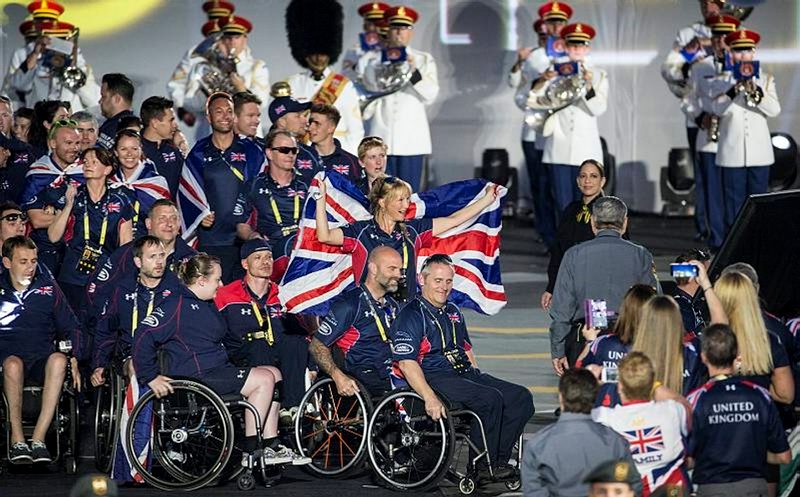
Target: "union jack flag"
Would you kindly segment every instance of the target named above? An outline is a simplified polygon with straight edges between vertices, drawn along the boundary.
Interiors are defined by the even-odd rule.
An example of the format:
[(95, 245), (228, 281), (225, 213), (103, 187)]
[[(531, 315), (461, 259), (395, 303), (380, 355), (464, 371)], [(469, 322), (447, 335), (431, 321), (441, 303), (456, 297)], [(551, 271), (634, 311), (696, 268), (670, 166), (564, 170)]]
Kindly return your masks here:
[(623, 433), (630, 445), (632, 454), (636, 455), (662, 451), (665, 447), (660, 425), (631, 431), (624, 431)]
[[(325, 315), (332, 299), (355, 285), (352, 256), (340, 247), (330, 246), (317, 241), (315, 216), (316, 202), (312, 195), (319, 190), (319, 181), (325, 181), (327, 186), (326, 209), (331, 229), (357, 221), (370, 219), (367, 197), (343, 175), (320, 172), (314, 178), (308, 193), (295, 246), (281, 283), (280, 298), (286, 312)], [(473, 309), (484, 314), (496, 314), (506, 303), (499, 262), (500, 231), (502, 227), (501, 198), (496, 201), (474, 218), (434, 238), (431, 247), (419, 251), (417, 268), (426, 256), (436, 253), (448, 253), (454, 261), (456, 273), (451, 299), (456, 305)], [(485, 180), (468, 180), (448, 184), (421, 194), (413, 194), (406, 218), (435, 218), (449, 215), (484, 195)], [(506, 195), (506, 188), (499, 188), (498, 197)]]
[(247, 158), (245, 153), (241, 153), (231, 152), (230, 157), (231, 161), (240, 162), (245, 162)]
[(176, 154), (173, 150), (172, 152), (162, 152), (162, 160), (165, 162), (171, 162), (177, 160), (177, 158)]
[(69, 178), (69, 184), (80, 184), (84, 183), (82, 166), (76, 162), (63, 170), (53, 163), (50, 156), (44, 156), (35, 163), (30, 166), (26, 175), (26, 184), (21, 198), (23, 206), (28, 203), (42, 191), (47, 188), (58, 188), (64, 186)]
[(15, 164), (28, 162), (29, 158), (27, 153), (22, 153), (24, 154), (18, 154), (15, 158), (14, 162)]
[(296, 161), (296, 165), (298, 169), (312, 169), (313, 165), (312, 160), (308, 159), (299, 159)]
[(271, 318), (281, 318), (284, 314), (280, 307), (280, 306), (275, 305), (277, 306), (270, 306), (269, 309), (269, 313)]
[(350, 168), (349, 165), (345, 164), (335, 164), (330, 167), (334, 170), (334, 171), (340, 174), (347, 176), (349, 173)]
[(144, 479), (130, 462), (129, 457), (136, 457), (144, 467), (149, 468), (150, 460), (150, 442), (152, 427), (152, 402), (144, 408), (139, 417), (133, 433), (134, 437), (133, 447), (135, 450), (135, 454), (128, 454), (125, 448), (128, 437), (128, 426), (130, 419), (130, 415), (135, 405), (141, 396), (148, 392), (149, 388), (145, 385), (140, 386), (134, 374), (126, 390), (120, 417), (119, 430), (119, 438), (112, 466), (111, 478), (119, 482), (134, 482), (143, 483)]
[(53, 295), (53, 287), (51, 286), (43, 286), (33, 290), (33, 293), (40, 295), (51, 296)]
[(459, 313), (455, 312), (451, 313), (447, 314), (451, 322), (456, 323), (460, 323), (461, 321)]
[[(140, 205), (139, 209), (140, 217), (147, 213), (154, 202), (160, 199), (171, 199), (168, 185), (166, 179), (157, 172), (155, 165), (151, 160), (147, 159), (139, 164), (137, 168), (130, 177), (126, 179), (120, 171), (111, 177), (112, 187), (124, 186), (133, 190)], [(109, 206), (109, 212), (119, 212), (117, 211), (111, 211)]]
[(120, 203), (116, 202), (108, 202), (106, 206), (106, 211), (109, 213), (117, 213), (121, 211), (121, 207)]
[(291, 188), (287, 188), (287, 196), (292, 198), (296, 196), (300, 197), (301, 198), (305, 198), (305, 192), (303, 191), (298, 191)]

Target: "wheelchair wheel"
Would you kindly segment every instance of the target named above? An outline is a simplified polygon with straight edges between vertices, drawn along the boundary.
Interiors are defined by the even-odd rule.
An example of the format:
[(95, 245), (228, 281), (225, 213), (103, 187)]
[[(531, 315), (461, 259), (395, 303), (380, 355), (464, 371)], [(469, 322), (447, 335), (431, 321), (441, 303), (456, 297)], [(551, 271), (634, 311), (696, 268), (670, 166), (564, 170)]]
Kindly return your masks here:
[(95, 402), (95, 463), (98, 471), (107, 474), (111, 471), (116, 447), (119, 439), (119, 430), (118, 421), (124, 395), (124, 380), (113, 372), (109, 376), (108, 381), (96, 389)]
[[(141, 397), (132, 411), (126, 435), (126, 450), (132, 465), (147, 483), (162, 490), (194, 490), (205, 486), (219, 477), (232, 453), (234, 432), (230, 414), (220, 397), (206, 386), (192, 381), (177, 380), (170, 382), (175, 393), (158, 400), (150, 390)], [(151, 458), (146, 455), (133, 436), (137, 433), (148, 433)]]
[[(302, 468), (315, 475), (330, 477), (340, 477), (359, 467), (365, 455), (367, 419), (372, 409), (371, 400), (362, 393), (349, 397), (339, 396), (333, 379), (325, 378), (315, 383), (306, 393), (300, 403), (295, 423), (295, 444), (301, 455), (311, 458), (312, 462)], [(360, 392), (366, 392), (364, 388), (360, 386)]]
[(402, 490), (423, 491), (436, 485), (447, 472), (452, 458), (455, 439), (452, 422), (449, 416), (434, 422), (426, 413), (423, 399), (413, 391), (399, 391), (389, 395), (380, 402), (369, 422), (367, 439), (370, 461), (377, 476), (392, 488)]

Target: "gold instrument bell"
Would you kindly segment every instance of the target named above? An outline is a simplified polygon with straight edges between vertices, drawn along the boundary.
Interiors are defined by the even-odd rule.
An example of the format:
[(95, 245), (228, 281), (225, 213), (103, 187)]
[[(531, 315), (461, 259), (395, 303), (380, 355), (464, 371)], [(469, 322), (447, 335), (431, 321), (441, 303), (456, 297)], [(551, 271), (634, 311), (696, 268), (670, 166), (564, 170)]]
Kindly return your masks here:
[(287, 97), (291, 96), (291, 87), (287, 81), (278, 81), (271, 86), (270, 94), (272, 98)]

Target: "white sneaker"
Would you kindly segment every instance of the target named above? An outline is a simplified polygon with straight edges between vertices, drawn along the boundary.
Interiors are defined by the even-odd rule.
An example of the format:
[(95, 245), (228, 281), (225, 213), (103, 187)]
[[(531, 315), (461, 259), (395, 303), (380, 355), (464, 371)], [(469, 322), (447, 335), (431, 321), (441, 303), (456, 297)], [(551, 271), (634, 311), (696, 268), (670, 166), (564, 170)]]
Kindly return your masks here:
[(280, 445), (279, 445), (277, 450), (269, 448), (263, 449), (262, 458), (262, 464), (265, 466), (292, 463), (292, 457), (290, 453), (288, 454), (281, 450), (286, 448)]
[(279, 444), (276, 452), (283, 456), (291, 458), (292, 465), (305, 465), (311, 463), (311, 458), (303, 456), (298, 453), (292, 449), (281, 444)]

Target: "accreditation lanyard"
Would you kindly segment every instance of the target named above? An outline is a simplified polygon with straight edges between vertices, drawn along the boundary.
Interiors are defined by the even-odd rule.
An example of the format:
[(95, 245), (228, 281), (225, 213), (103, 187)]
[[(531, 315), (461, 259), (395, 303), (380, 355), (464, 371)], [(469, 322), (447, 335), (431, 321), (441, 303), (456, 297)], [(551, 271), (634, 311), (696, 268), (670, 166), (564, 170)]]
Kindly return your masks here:
[[(138, 318), (138, 286), (134, 294), (132, 316), (131, 332), (131, 336), (133, 336), (138, 326), (139, 321)], [(153, 310), (154, 303), (155, 291), (151, 290), (150, 293), (150, 299), (148, 304), (146, 313), (145, 318), (151, 314)]]
[(243, 182), (245, 179), (243, 173), (231, 165), (229, 161), (225, 157), (225, 152), (219, 151), (221, 159), (240, 182)]
[[(270, 202), (273, 213), (277, 224), (282, 225), (283, 221), (277, 203), (274, 198), (274, 194), (270, 193)], [(300, 199), (299, 195), (295, 192), (294, 198), (294, 202), (293, 223), (296, 225), (298, 222), (300, 215)]]
[(134, 204), (134, 213), (133, 222), (132, 222), (134, 230), (138, 224), (140, 209), (140, 204), (139, 200), (136, 200)]
[(260, 307), (255, 300), (251, 300), (251, 305), (254, 312), (257, 320), (259, 324), (259, 329), (262, 330), (264, 329), (264, 322), (266, 317), (267, 328), (266, 331), (266, 338), (268, 345), (272, 346), (274, 343), (274, 336), (268, 307), (266, 310), (265, 317), (261, 314)]
[[(442, 327), (439, 321), (435, 315), (430, 311), (424, 303), (422, 303), (423, 306), (433, 320), (437, 327), (439, 331), (442, 342), (442, 349), (445, 350), (447, 349), (445, 335)], [(456, 349), (457, 347), (457, 340), (455, 327), (455, 323), (451, 319), (451, 327), (453, 342), (453, 348)]]
[(392, 309), (391, 319), (387, 319), (389, 317), (383, 308), (384, 312), (384, 318), (386, 322), (378, 316), (378, 313), (375, 308), (369, 295), (366, 294), (366, 291), (362, 290), (364, 292), (363, 295), (366, 300), (379, 332), (381, 339), (384, 343), (388, 342), (388, 337), (386, 331), (386, 327), (390, 326), (392, 321), (394, 320), (394, 309)]
[[(90, 239), (90, 235), (89, 206), (90, 200), (87, 194), (86, 208), (84, 214), (83, 223), (84, 235), (84, 239), (87, 245)], [(99, 243), (99, 247), (103, 247), (106, 238), (108, 221), (108, 208), (106, 203), (106, 211), (101, 228)]]

